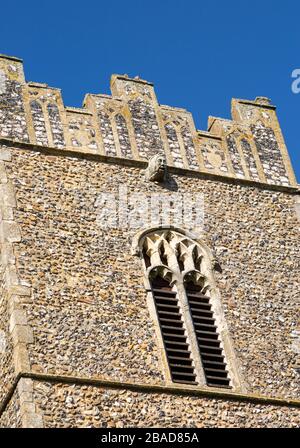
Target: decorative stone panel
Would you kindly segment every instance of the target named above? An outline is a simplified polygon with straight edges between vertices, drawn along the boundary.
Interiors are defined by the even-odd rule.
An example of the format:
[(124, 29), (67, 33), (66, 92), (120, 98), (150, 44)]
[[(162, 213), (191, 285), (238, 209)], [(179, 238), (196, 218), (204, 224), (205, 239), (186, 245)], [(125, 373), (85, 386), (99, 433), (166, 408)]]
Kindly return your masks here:
[(93, 151), (97, 152), (98, 146), (95, 127), (94, 126), (92, 113), (86, 112), (79, 109), (71, 108), (67, 108), (68, 134), (69, 139), (70, 137), (70, 145), (75, 149), (81, 148), (87, 151), (93, 150)]
[(200, 148), (204, 163), (204, 167), (211, 172), (218, 174), (226, 175), (229, 171), (227, 156), (222, 145), (222, 140), (218, 139), (213, 139), (202, 133), (199, 133)]
[(47, 106), (48, 116), (52, 133), (53, 143), (55, 147), (62, 148), (65, 146), (64, 135), (63, 128), (60, 115), (59, 110), (57, 105), (53, 103), (49, 103)]
[(184, 165), (181, 154), (181, 147), (178, 140), (178, 136), (174, 125), (170, 123), (165, 124), (165, 129), (167, 137), (168, 144), (174, 161), (174, 165), (178, 167), (183, 167)]
[(30, 102), (30, 104), (32, 116), (32, 119), (35, 132), (36, 143), (40, 145), (48, 146), (47, 129), (46, 131), (45, 120), (42, 108), (38, 101), (34, 100)]
[(121, 156), (127, 158), (132, 158), (132, 154), (130, 138), (128, 131), (126, 120), (122, 114), (118, 113), (117, 113), (114, 118), (116, 123), (116, 126), (119, 142), (121, 152)]
[(238, 149), (236, 140), (236, 136), (233, 132), (226, 137), (226, 140), (230, 156), (231, 157), (232, 165), (237, 177), (241, 178), (245, 178), (245, 174), (242, 166), (241, 155)]
[(194, 170), (198, 170), (199, 168), (197, 160), (195, 145), (192, 136), (191, 132), (189, 128), (185, 126), (181, 129), (181, 133), (183, 141), (187, 159), (189, 164), (189, 168)]
[(0, 55), (0, 135), (14, 140), (27, 142), (29, 138), (27, 130), (27, 126), (25, 113), (23, 96), (24, 76), (23, 72), (22, 61), (16, 58), (7, 58)]
[(163, 147), (155, 110), (151, 103), (145, 102), (143, 98), (139, 97), (129, 101), (128, 104), (132, 119), (133, 126), (138, 149), (141, 158), (150, 158), (157, 153), (163, 153)]
[(248, 169), (249, 177), (254, 180), (259, 181), (260, 180), (257, 167), (255, 161), (251, 146), (248, 140), (247, 139), (242, 137), (240, 140), (241, 147), (244, 157)]
[(251, 126), (251, 129), (253, 133), (254, 139), (263, 168), (268, 183), (272, 184), (276, 184), (289, 185), (289, 180), (285, 169), (280, 151), (273, 129), (264, 125), (260, 120), (256, 124)]

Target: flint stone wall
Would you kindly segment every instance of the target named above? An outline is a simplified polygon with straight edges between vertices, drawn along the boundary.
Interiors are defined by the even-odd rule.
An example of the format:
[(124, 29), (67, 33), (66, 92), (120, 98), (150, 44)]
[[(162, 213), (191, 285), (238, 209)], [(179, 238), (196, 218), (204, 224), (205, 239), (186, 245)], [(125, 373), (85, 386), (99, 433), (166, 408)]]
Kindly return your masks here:
[[(164, 385), (164, 371), (159, 354), (154, 328), (146, 301), (141, 260), (131, 254), (131, 241), (138, 229), (102, 229), (97, 220), (100, 209), (95, 205), (100, 192), (113, 192), (118, 194), (120, 184), (126, 183), (129, 192), (141, 193), (166, 192), (161, 185), (145, 182), (139, 168), (114, 165), (83, 159), (40, 154), (32, 151), (14, 149), (12, 162), (8, 168), (8, 174), (15, 187), (17, 202), (15, 217), (22, 235), (21, 242), (13, 244), (20, 278), (33, 287), (32, 303), (24, 304), (29, 324), (33, 328), (34, 343), (28, 345), (30, 363), (33, 371), (143, 382)], [(204, 194), (205, 222), (202, 238), (219, 259), (223, 273), (216, 273), (217, 286), (220, 290), (226, 319), (237, 356), (240, 371), (249, 391), (272, 396), (299, 397), (299, 375), (295, 368), (299, 355), (295, 347), (295, 334), (299, 320), (299, 312), (296, 300), (299, 288), (299, 240), (294, 196), (288, 192), (270, 191), (248, 186), (174, 175), (173, 180), (179, 193), (192, 191)]]
[(300, 409), (291, 407), (268, 405), (192, 396), (152, 393), (143, 393), (124, 389), (118, 390), (80, 385), (73, 386), (59, 383), (55, 384), (35, 381), (34, 386), (35, 401), (38, 407), (43, 413), (45, 427), (97, 427), (119, 428), (134, 427), (189, 428), (221, 427), (244, 428), (294, 428), (299, 427), (300, 417)]

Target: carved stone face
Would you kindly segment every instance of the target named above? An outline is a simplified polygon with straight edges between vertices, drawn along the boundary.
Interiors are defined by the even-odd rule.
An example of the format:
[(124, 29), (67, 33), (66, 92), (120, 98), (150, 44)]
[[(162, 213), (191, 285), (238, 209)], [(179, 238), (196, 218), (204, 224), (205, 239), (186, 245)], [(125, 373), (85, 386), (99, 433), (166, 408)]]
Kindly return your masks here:
[(165, 178), (167, 167), (166, 160), (165, 156), (161, 154), (157, 154), (150, 159), (146, 171), (146, 175), (148, 180), (153, 181), (163, 181)]
[(166, 160), (164, 156), (163, 155), (159, 155), (156, 160), (157, 165), (157, 169), (164, 170), (165, 170), (166, 166)]

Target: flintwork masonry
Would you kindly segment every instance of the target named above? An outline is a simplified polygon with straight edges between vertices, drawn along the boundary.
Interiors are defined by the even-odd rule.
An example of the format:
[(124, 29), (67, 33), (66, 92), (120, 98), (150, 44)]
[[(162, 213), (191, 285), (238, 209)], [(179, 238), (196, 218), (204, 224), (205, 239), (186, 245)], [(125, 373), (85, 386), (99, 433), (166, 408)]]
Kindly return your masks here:
[[(207, 130), (197, 130), (192, 115), (184, 109), (159, 104), (152, 82), (115, 74), (111, 79), (111, 95), (86, 94), (82, 108), (64, 106), (60, 90), (43, 83), (25, 81), (22, 60), (2, 55), (0, 59), (0, 274), (0, 427), (128, 427), (132, 426), (193, 427), (300, 427), (300, 390), (299, 241), (300, 203), (299, 189), (277, 119), (275, 106), (265, 96), (250, 100), (232, 99), (231, 120), (209, 116)], [(97, 205), (99, 196), (105, 192), (118, 199), (121, 186), (126, 186), (127, 194), (149, 200), (171, 194), (173, 200), (198, 195), (204, 199), (204, 220), (202, 230), (180, 226), (177, 215), (167, 224), (129, 226), (124, 224), (107, 228)], [(190, 218), (198, 211), (191, 207)]]

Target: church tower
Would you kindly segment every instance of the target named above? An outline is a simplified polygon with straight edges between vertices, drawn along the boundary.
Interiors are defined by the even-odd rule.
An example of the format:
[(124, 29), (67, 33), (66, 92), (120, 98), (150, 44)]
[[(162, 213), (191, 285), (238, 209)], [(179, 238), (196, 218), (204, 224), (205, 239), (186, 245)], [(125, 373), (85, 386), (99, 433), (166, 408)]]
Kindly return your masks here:
[(152, 82), (123, 75), (111, 75), (111, 95), (87, 94), (82, 108), (64, 107), (60, 90), (41, 83), (25, 81), (22, 61), (18, 58), (0, 55), (0, 234), (1, 242), (0, 347), (0, 427), (300, 427), (299, 227), (300, 211), (299, 189), (276, 114), (276, 107), (265, 96), (250, 100), (232, 99), (231, 119), (209, 117), (207, 131), (197, 130), (191, 114), (184, 109), (159, 104)]

